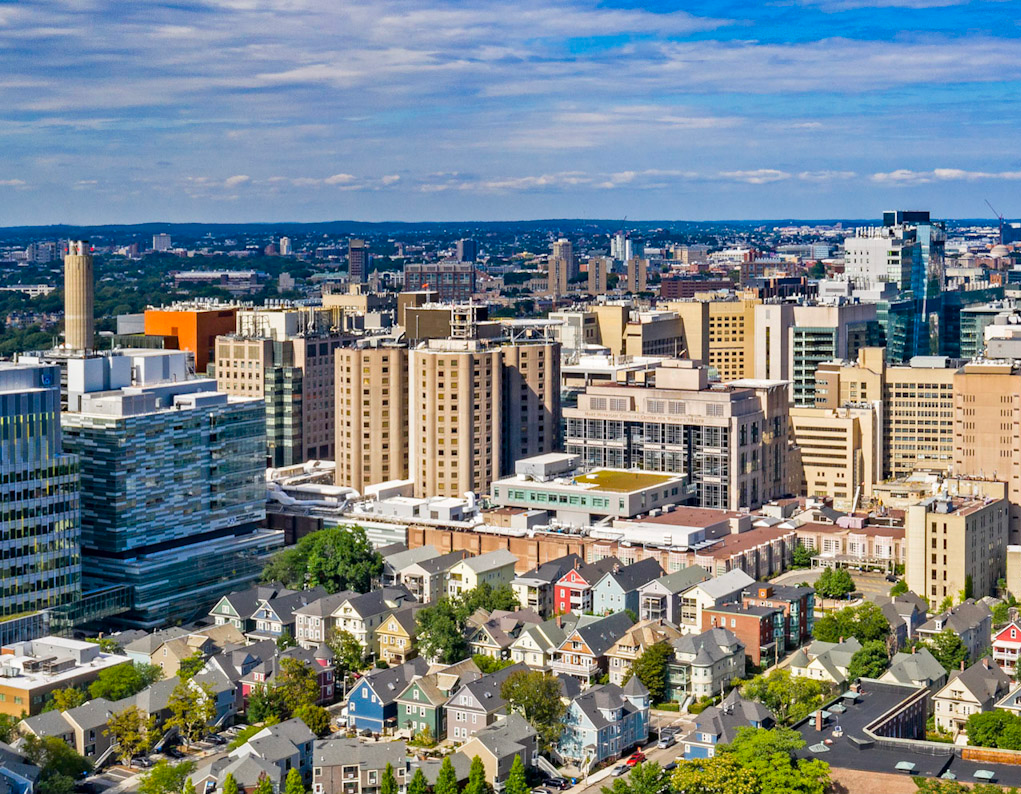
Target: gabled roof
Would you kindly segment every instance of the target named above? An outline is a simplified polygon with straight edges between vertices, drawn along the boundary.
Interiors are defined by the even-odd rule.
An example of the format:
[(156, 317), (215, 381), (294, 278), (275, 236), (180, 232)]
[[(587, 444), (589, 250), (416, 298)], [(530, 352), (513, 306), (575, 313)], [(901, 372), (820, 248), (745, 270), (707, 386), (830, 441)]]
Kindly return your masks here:
[(594, 656), (601, 656), (634, 625), (630, 616), (624, 611), (589, 622), (579, 621), (574, 631), (567, 634), (567, 639), (576, 632), (588, 647)]
[(663, 571), (658, 561), (653, 558), (648, 558), (616, 570), (608, 572), (601, 577), (597, 585), (608, 578), (613, 579), (624, 593), (629, 593), (637, 590), (642, 586), (662, 576)]
[(398, 701), (406, 701), (411, 704), (422, 702), (407, 696), (412, 687), (417, 687), (422, 693), (428, 705), (439, 707), (446, 703), (456, 689), (468, 682), (480, 678), (482, 674), (475, 662), (470, 658), (460, 662), (434, 671), (410, 681), (398, 697)]
[(509, 648), (525, 627), (542, 623), (541, 617), (531, 609), (522, 609), (514, 612), (502, 610), (497, 610), (490, 614), (489, 618), (473, 632), (473, 637), (477, 636), (478, 632), (485, 632), (497, 646), (502, 649)]
[(755, 583), (755, 579), (740, 569), (736, 568), (721, 575), (695, 585), (709, 597), (715, 599), (721, 598), (736, 592), (742, 591), (749, 586)]
[(460, 561), (464, 559), (468, 556), (468, 552), (464, 551), (454, 551), (418, 563), (417, 567), (421, 569), (425, 574), (432, 575), (447, 571)]
[(337, 593), (325, 596), (294, 610), (294, 615), (304, 615), (323, 618), (328, 617), (342, 604), (347, 600), (359, 596), (356, 592), (350, 590), (346, 590)]
[(440, 551), (430, 544), (412, 549), (406, 549), (384, 557), (384, 565), (398, 572), (411, 565), (431, 559), (440, 555)]
[(57, 736), (73, 732), (73, 725), (64, 718), (64, 714), (56, 709), (25, 718), (21, 721), (31, 732), (40, 737)]
[(552, 584), (558, 581), (568, 571), (585, 562), (579, 555), (573, 553), (549, 561), (517, 577), (516, 581), (533, 581), (548, 584)]
[(423, 659), (416, 657), (400, 665), (367, 673), (359, 684), (368, 685), (384, 705), (394, 702), (405, 690), (410, 682), (417, 677), (426, 675), (428, 671), (428, 663)]
[[(506, 703), (500, 693), (503, 684), (509, 676), (516, 672), (529, 670), (524, 664), (517, 663), (490, 674), (484, 675), (466, 684), (454, 692), (448, 702), (448, 707), (457, 699), (463, 691), (469, 692), (488, 714), (505, 707)], [(458, 708), (463, 708), (459, 703)]]
[(287, 588), (278, 582), (255, 586), (228, 594), (220, 600), (227, 601), (241, 619), (248, 619), (253, 616), (261, 600), (272, 599), (298, 592)]
[(257, 605), (256, 612), (263, 604), (269, 609), (283, 622), (289, 622), (293, 617), (295, 611), (302, 608), (315, 601), (328, 595), (325, 589), (321, 587), (316, 587), (298, 592), (291, 592), (268, 599), (261, 599)]
[(988, 607), (970, 599), (952, 608), (950, 611), (935, 616), (921, 626), (917, 630), (924, 633), (934, 633), (948, 628), (959, 635), (974, 630), (980, 626), (984, 620), (991, 619), (991, 613)]
[(723, 660), (734, 653), (739, 649), (743, 649), (743, 645), (735, 634), (726, 629), (717, 627), (709, 629), (697, 635), (691, 634), (684, 635), (670, 642), (673, 647), (677, 656), (691, 657), (691, 663), (696, 666), (709, 666)]
[(496, 760), (507, 758), (520, 752), (528, 746), (537, 734), (534, 728), (519, 714), (512, 713), (492, 724), (477, 731), (473, 738), (489, 751)]
[(467, 557), (462, 561), (464, 565), (477, 574), (495, 570), (507, 566), (508, 564), (515, 565), (518, 557), (506, 549), (497, 549), (497, 550), (472, 557)]
[(189, 634), (188, 630), (175, 626), (153, 632), (130, 642), (123, 646), (125, 652), (143, 654), (150, 656), (160, 647), (171, 640), (183, 637)]
[(770, 711), (759, 703), (742, 698), (736, 688), (717, 706), (709, 707), (695, 717), (695, 727), (692, 733), (708, 733), (717, 737), (717, 744), (731, 743), (736, 736), (739, 728), (756, 724), (767, 727), (775, 723), (775, 717)]
[(981, 705), (993, 699), (998, 699), (1010, 689), (1011, 681), (1008, 675), (987, 656), (963, 671), (952, 671), (946, 685), (937, 693), (936, 697), (950, 697), (949, 692), (956, 687), (964, 687)]
[(412, 605), (395, 609), (390, 615), (385, 616), (377, 628), (377, 632), (382, 631), (386, 633), (385, 628), (391, 619), (395, 620), (407, 635), (411, 637), (415, 636), (417, 631), (416, 624), (415, 615), (424, 605)]
[(366, 743), (357, 739), (337, 738), (330, 738), (315, 741), (313, 761), (315, 767), (345, 766), (357, 764), (360, 770), (383, 770), (389, 762), (395, 768), (403, 765), (408, 753), (406, 743), (401, 741)]
[(905, 684), (914, 684), (918, 682), (925, 682), (929, 685), (941, 680), (946, 676), (946, 672), (942, 665), (934, 658), (927, 648), (921, 647), (916, 649), (914, 653), (898, 653), (894, 655), (889, 669), (881, 676), (879, 680)]
[[(593, 586), (602, 576), (616, 568), (622, 567), (620, 560), (613, 556), (609, 556), (592, 563), (582, 563), (573, 568), (589, 586)], [(570, 573), (570, 569), (564, 571), (561, 580)]]
[(647, 584), (656, 583), (669, 594), (678, 594), (709, 578), (709, 574), (703, 566), (693, 565), (660, 577)]
[[(616, 723), (606, 716), (603, 712), (620, 710), (621, 720), (637, 711), (636, 707), (630, 703), (622, 688), (614, 684), (595, 685), (573, 700), (573, 706), (584, 714), (593, 727), (600, 729)], [(646, 690), (642, 695), (648, 695)]]
[(348, 606), (362, 619), (370, 616), (383, 614), (394, 610), (400, 603), (414, 600), (409, 591), (404, 587), (400, 585), (391, 587), (385, 587), (349, 598), (336, 607), (334, 614), (338, 613), (343, 607)]
[(65, 718), (83, 730), (98, 729), (106, 726), (110, 718), (115, 712), (114, 703), (104, 698), (96, 698), (82, 705), (64, 712)]

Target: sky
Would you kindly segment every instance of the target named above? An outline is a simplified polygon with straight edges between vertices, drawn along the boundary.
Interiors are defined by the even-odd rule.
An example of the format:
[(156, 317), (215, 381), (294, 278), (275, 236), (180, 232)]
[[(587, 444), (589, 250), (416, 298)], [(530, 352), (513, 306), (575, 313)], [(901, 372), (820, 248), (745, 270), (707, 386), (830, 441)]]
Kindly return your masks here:
[(890, 208), (930, 209), (936, 217), (990, 217), (986, 199), (1010, 219), (1021, 215), (1021, 2), (933, 0), (779, 0), (761, 3), (552, 0), (178, 0), (0, 0), (0, 225), (131, 223), (152, 221), (495, 220), (546, 218), (718, 219), (871, 218)]

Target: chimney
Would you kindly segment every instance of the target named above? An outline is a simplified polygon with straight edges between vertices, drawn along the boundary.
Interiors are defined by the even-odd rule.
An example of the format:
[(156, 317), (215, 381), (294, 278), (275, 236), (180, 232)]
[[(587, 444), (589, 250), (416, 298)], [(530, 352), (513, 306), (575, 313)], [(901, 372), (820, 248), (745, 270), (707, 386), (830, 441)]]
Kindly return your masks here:
[(918, 646), (912, 646), (911, 653), (914, 654), (916, 653), (917, 647)]
[(960, 671), (962, 671), (962, 673), (965, 669), (965, 660), (962, 659), (960, 663)]
[(816, 730), (821, 732), (823, 729), (823, 717), (821, 708), (815, 712), (815, 726)]
[(986, 657), (982, 660), (983, 665), (986, 670), (990, 669), (990, 664), (989, 659), (990, 658)]

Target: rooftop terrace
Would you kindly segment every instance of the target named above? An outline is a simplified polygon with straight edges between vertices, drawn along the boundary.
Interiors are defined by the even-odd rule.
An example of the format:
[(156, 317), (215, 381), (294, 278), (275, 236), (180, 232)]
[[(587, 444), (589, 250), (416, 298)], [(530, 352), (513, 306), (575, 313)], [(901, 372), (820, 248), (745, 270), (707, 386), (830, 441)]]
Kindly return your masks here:
[(590, 490), (621, 493), (625, 493), (657, 486), (671, 481), (674, 477), (670, 475), (652, 474), (648, 473), (606, 469), (594, 471), (587, 474), (580, 475), (575, 478), (575, 483), (584, 486), (592, 486)]

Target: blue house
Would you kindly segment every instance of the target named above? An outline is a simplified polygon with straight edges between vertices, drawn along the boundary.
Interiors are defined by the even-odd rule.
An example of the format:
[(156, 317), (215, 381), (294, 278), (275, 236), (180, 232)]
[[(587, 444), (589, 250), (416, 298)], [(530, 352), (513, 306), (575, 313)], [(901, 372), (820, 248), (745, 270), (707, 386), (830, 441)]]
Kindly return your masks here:
[(401, 665), (368, 673), (353, 687), (348, 696), (347, 707), (347, 725), (360, 730), (368, 729), (378, 734), (396, 727), (398, 711), (397, 699), (415, 677), (424, 676), (428, 671), (429, 664), (423, 659), (416, 657)]
[(620, 757), (625, 751), (648, 740), (650, 711), (649, 693), (637, 677), (633, 677), (622, 687), (611, 683), (590, 688), (572, 701), (564, 719), (564, 728), (556, 748), (557, 755), (563, 760), (590, 769), (604, 761)]
[(714, 757), (717, 745), (730, 744), (736, 737), (739, 729), (743, 727), (764, 728), (769, 729), (775, 725), (775, 719), (772, 713), (761, 704), (741, 698), (737, 689), (733, 689), (720, 705), (708, 708), (696, 716), (693, 730), (683, 738), (684, 754), (685, 760)]
[(604, 574), (592, 587), (592, 612), (597, 615), (607, 615), (630, 610), (637, 616), (640, 608), (640, 588), (661, 577), (664, 573), (658, 561), (650, 558), (629, 565), (613, 569)]

